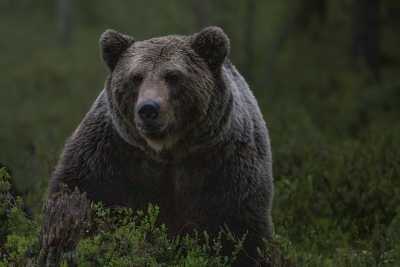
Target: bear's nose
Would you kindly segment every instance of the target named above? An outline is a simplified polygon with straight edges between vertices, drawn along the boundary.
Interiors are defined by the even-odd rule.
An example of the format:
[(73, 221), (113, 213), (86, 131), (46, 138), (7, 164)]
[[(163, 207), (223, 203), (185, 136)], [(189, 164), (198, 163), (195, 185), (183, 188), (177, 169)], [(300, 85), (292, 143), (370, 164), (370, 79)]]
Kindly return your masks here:
[(158, 102), (151, 100), (147, 100), (140, 104), (138, 108), (138, 114), (143, 121), (150, 121), (156, 119), (159, 115), (160, 108), (160, 104)]

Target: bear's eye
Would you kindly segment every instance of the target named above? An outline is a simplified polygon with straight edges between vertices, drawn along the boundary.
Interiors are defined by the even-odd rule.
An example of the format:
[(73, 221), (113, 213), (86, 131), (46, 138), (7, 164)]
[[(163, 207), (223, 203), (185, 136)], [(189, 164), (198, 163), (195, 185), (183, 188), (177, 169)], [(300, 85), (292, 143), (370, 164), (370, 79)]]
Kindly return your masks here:
[(169, 71), (165, 73), (164, 78), (167, 82), (173, 84), (177, 83), (181, 80), (182, 76), (182, 73), (179, 71)]
[(132, 82), (136, 85), (140, 85), (143, 80), (143, 75), (138, 73), (139, 74), (134, 74), (132, 77)]

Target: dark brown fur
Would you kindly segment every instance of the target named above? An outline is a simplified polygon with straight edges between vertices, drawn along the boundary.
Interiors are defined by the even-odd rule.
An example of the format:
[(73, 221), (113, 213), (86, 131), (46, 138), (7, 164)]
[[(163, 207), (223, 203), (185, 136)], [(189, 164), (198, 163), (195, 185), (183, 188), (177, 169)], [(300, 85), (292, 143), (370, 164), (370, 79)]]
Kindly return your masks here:
[[(255, 247), (261, 245), (261, 238), (270, 238), (272, 234), (271, 207), (273, 191), (272, 164), (268, 132), (256, 102), (246, 82), (227, 58), (229, 51), (229, 40), (220, 28), (210, 27), (192, 36), (169, 36), (134, 42), (131, 37), (112, 31), (105, 32), (100, 40), (103, 57), (110, 70), (105, 87), (79, 126), (66, 143), (64, 151), (51, 179), (49, 194), (57, 193), (62, 182), (71, 188), (77, 187), (92, 200), (101, 201), (109, 206), (120, 205), (142, 210), (148, 202), (158, 204), (161, 210), (160, 221), (166, 223), (172, 234), (184, 233), (196, 229), (216, 233), (224, 223), (238, 236), (248, 232), (248, 238), (245, 245), (250, 256), (255, 257)], [(150, 92), (146, 97), (161, 99), (161, 114), (157, 121), (158, 133), (151, 135), (143, 132), (135, 108), (146, 90)]]

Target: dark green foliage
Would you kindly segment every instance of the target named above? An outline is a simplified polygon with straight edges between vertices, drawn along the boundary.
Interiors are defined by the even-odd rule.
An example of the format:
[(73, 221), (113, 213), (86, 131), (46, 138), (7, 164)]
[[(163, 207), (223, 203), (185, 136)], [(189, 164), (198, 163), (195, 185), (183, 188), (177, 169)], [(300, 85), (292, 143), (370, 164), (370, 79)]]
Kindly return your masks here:
[(28, 219), (23, 209), (23, 200), (19, 197), (15, 196), (11, 194), (11, 188), (10, 177), (5, 168), (0, 168), (0, 266), (26, 266), (31, 264), (33, 255), (37, 253), (38, 247), (37, 237), (38, 235), (38, 226), (35, 221)]
[[(205, 233), (197, 233), (192, 236), (185, 236), (174, 239), (168, 238), (166, 226), (156, 224), (159, 211), (158, 207), (149, 204), (147, 211), (134, 214), (128, 209), (118, 209), (114, 210), (106, 209), (100, 205), (94, 205), (94, 211), (93, 226), (97, 231), (88, 237), (80, 241), (77, 250), (77, 255), (79, 266), (229, 266), (234, 259), (241, 248), (241, 240), (238, 240), (231, 236), (228, 231), (223, 231), (217, 238), (212, 239)], [(237, 246), (230, 258), (221, 254), (222, 248), (222, 241), (225, 237)]]
[[(347, 266), (345, 261), (350, 260), (358, 262), (363, 266), (398, 266), (400, 251), (397, 244), (400, 237), (393, 229), (398, 227), (400, 200), (399, 194), (400, 182), (400, 153), (397, 148), (400, 144), (399, 129), (391, 129), (390, 133), (382, 135), (381, 131), (372, 131), (356, 141), (327, 146), (320, 145), (316, 147), (309, 144), (303, 151), (305, 157), (292, 163), (297, 165), (296, 173), (288, 173), (284, 176), (278, 177), (276, 183), (276, 195), (280, 197), (275, 199), (276, 207), (274, 217), (278, 232), (294, 242), (297, 252), (301, 255), (301, 251), (306, 251), (312, 255), (322, 254), (321, 265), (315, 266), (324, 266), (325, 262), (335, 260), (335, 266)], [(306, 260), (302, 254), (300, 261)]]
[[(346, 214), (345, 207), (351, 204), (362, 210), (370, 208), (379, 211), (375, 206), (380, 200), (368, 202), (371, 198), (361, 196), (359, 203), (351, 203), (351, 193), (349, 198), (329, 194), (330, 187), (326, 185), (322, 178), (320, 182), (311, 176), (306, 176), (301, 184), (288, 182), (288, 177), (277, 180), (277, 193), (281, 197), (274, 203), (277, 207), (275, 217), (278, 234), (259, 251), (262, 260), (277, 266), (397, 266), (400, 259), (400, 248), (398, 242), (400, 235), (400, 225), (399, 206), (395, 205), (397, 195), (382, 195), (382, 201), (393, 200), (393, 212), (366, 213), (364, 217), (355, 217), (351, 214)], [(84, 237), (78, 244), (76, 252), (71, 251), (63, 255), (64, 265), (72, 259), (80, 266), (230, 266), (241, 249), (242, 239), (235, 238), (225, 229), (214, 240), (205, 233), (199, 233), (174, 239), (169, 238), (165, 226), (157, 224), (158, 207), (149, 204), (147, 211), (134, 214), (131, 210), (122, 208), (106, 209), (100, 204), (93, 204), (90, 226)], [(0, 177), (2, 205), (0, 209), (1, 221), (0, 266), (7, 266), (11, 264), (15, 266), (33, 266), (38, 255), (38, 224), (26, 216), (22, 209), (22, 200), (10, 194), (9, 176), (3, 167)], [(229, 258), (222, 254), (224, 239), (237, 247)], [(346, 182), (343, 176), (343, 185), (337, 184), (337, 193), (350, 184), (354, 186), (370, 188), (366, 183)], [(368, 152), (352, 165), (360, 168), (365, 164), (371, 164)], [(386, 169), (389, 175), (384, 179), (389, 181), (399, 164), (392, 166), (389, 159)], [(393, 187), (386, 188), (387, 184), (384, 182), (366, 195), (378, 191), (399, 190)], [(331, 219), (330, 213), (334, 212), (331, 201), (335, 202), (342, 216)], [(354, 154), (349, 152), (349, 156), (364, 155), (361, 149)], [(337, 165), (342, 161), (334, 157)], [(382, 149), (388, 143), (382, 142)], [(370, 228), (364, 226), (371, 222)], [(357, 196), (364, 194), (358, 191)], [(350, 218), (354, 219), (349, 223)]]
[[(73, 230), (68, 230), (67, 240), (59, 242), (59, 238), (63, 230), (59, 228), (55, 234), (46, 232), (41, 235), (51, 241), (42, 243), (42, 250), (47, 243), (51, 246), (58, 244), (57, 248), (62, 259), (61, 266), (67, 265), (67, 262), (74, 262), (80, 266), (216, 266), (230, 266), (242, 248), (242, 244), (245, 237), (238, 239), (232, 236), (228, 229), (222, 230), (218, 236), (214, 238), (209, 237), (206, 233), (195, 233), (191, 236), (183, 236), (172, 239), (168, 236), (166, 227), (157, 223), (159, 208), (150, 204), (146, 212), (138, 211), (135, 215), (130, 209), (122, 208), (107, 209), (100, 204), (94, 204), (90, 207), (91, 213), (90, 219), (85, 215), (85, 225), (89, 226), (85, 232), (85, 237), (79, 240), (80, 236), (75, 234), (72, 220), (63, 223)], [(11, 195), (10, 177), (4, 168), (0, 168), (0, 266), (37, 266), (36, 260), (41, 259), (43, 252), (39, 253), (39, 224), (27, 217), (22, 208), (22, 199)], [(58, 223), (57, 218), (66, 218), (62, 213), (71, 202), (75, 203), (74, 193), (65, 200), (61, 197), (52, 200), (60, 202), (55, 210), (56, 214), (47, 219), (49, 223)], [(222, 254), (224, 244), (233, 244), (234, 250), (228, 255)], [(68, 250), (67, 244), (72, 243), (78, 243), (76, 251)], [(83, 208), (84, 214), (87, 210)], [(81, 227), (84, 229), (84, 222)], [(53, 262), (50, 266), (55, 266)], [(81, 199), (80, 203), (84, 204)]]

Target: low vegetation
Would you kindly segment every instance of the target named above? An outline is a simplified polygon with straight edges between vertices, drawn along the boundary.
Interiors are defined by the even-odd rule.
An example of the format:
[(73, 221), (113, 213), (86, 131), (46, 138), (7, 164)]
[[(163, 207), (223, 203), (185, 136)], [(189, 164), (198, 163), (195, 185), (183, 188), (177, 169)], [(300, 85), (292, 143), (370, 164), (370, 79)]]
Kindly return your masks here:
[[(274, 213), (275, 229), (274, 239), (268, 243), (265, 250), (259, 250), (260, 257), (274, 266), (397, 266), (400, 262), (400, 182), (398, 178), (400, 173), (400, 152), (397, 148), (400, 144), (399, 134), (394, 128), (391, 134), (381, 135), (379, 131), (369, 133), (358, 141), (335, 146), (308, 146), (303, 148), (303, 156), (296, 158), (297, 152), (282, 160), (285, 164), (278, 167), (285, 171), (276, 180), (276, 193)], [(78, 244), (75, 252), (68, 252), (63, 255), (63, 265), (72, 260), (80, 266), (230, 266), (241, 249), (241, 240), (230, 235), (228, 231), (222, 231), (220, 235), (213, 240), (205, 232), (173, 239), (168, 238), (166, 226), (157, 224), (158, 206), (149, 205), (148, 210), (135, 213), (131, 210), (122, 208), (112, 209), (105, 208), (99, 203), (91, 204), (91, 224)], [(40, 215), (30, 216), (21, 197), (17, 196), (11, 187), (11, 177), (3, 167), (0, 171), (0, 266), (35, 266), (39, 251), (39, 232), (41, 221)], [(229, 256), (222, 254), (223, 245), (222, 239), (231, 240), (237, 249)]]

